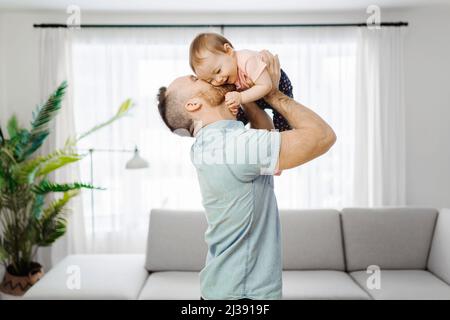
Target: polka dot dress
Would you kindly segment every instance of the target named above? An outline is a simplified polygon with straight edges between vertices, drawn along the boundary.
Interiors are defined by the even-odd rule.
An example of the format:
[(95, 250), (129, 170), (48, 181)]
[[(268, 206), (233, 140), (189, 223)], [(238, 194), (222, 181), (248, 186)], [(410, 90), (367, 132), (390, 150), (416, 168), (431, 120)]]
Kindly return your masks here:
[[(262, 99), (256, 101), (256, 104), (262, 109), (272, 109), (273, 115), (273, 121), (275, 129), (282, 131), (290, 130), (292, 129), (286, 119), (279, 113), (269, 104)], [(279, 90), (287, 96), (293, 99), (293, 90), (292, 85), (290, 80), (286, 74), (282, 69), (281, 72), (279, 87)], [(242, 121), (245, 125), (249, 122), (245, 115), (244, 111), (240, 108), (237, 115), (237, 120)]]

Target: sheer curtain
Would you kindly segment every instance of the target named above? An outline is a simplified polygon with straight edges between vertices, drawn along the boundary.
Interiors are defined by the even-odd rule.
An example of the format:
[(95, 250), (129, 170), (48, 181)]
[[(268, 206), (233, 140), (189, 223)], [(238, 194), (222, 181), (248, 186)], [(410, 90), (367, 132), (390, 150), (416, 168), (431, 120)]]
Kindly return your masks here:
[[(74, 121), (73, 89), (71, 49), (71, 33), (68, 29), (59, 28), (55, 29), (40, 29), (40, 44), (39, 48), (40, 66), (40, 99), (43, 103), (53, 91), (66, 79), (68, 83), (68, 87), (60, 110), (54, 121), (50, 123), (51, 129), (51, 133), (43, 147), (43, 151), (47, 154), (63, 147), (65, 142), (68, 137), (74, 137), (76, 133)], [(69, 211), (68, 218), (67, 231), (65, 235), (59, 239), (50, 247), (40, 248), (38, 252), (38, 259), (43, 265), (45, 269), (48, 269), (67, 255), (73, 253), (83, 253), (87, 252), (85, 226), (82, 200), (83, 192), (81, 195), (71, 200), (68, 206)], [(75, 181), (79, 181), (80, 177), (79, 165), (75, 163), (55, 171), (51, 176), (52, 181), (64, 183)]]
[[(237, 49), (267, 49), (279, 55), (282, 67), (290, 77), (294, 87), (294, 97), (320, 115), (336, 132), (338, 140), (328, 153), (298, 168), (284, 171), (282, 175), (275, 178), (275, 189), (280, 209), (319, 208), (338, 208), (360, 205), (368, 206), (404, 204), (404, 156), (402, 70), (402, 35), (399, 29), (368, 30), (361, 28), (278, 28), (224, 28), (224, 33)], [(94, 184), (105, 187), (105, 191), (95, 191), (94, 216), (92, 216), (90, 197), (83, 198), (89, 252), (144, 252), (148, 226), (148, 215), (151, 208), (202, 209), (200, 193), (195, 171), (188, 156), (193, 139), (172, 135), (161, 121), (157, 109), (155, 96), (159, 87), (170, 83), (175, 77), (191, 73), (188, 63), (188, 45), (197, 33), (206, 30), (220, 32), (215, 29), (152, 28), (148, 29), (84, 29), (73, 34), (72, 52), (75, 122), (77, 131), (82, 131), (111, 116), (124, 99), (131, 97), (137, 105), (129, 117), (125, 118), (82, 142), (81, 148), (118, 149), (132, 149), (136, 144), (150, 164), (150, 168), (142, 170), (125, 170), (125, 164), (132, 154), (116, 152), (93, 152)], [(88, 157), (81, 164), (83, 180), (89, 181), (90, 162)]]
[[(188, 49), (190, 41), (197, 33), (208, 30), (218, 32), (218, 29), (182, 28), (152, 28), (148, 29), (84, 29), (74, 34), (73, 51), (74, 82), (76, 115), (75, 120), (77, 131), (81, 132), (114, 114), (121, 102), (127, 98), (132, 98), (136, 105), (129, 116), (93, 135), (80, 143), (81, 148), (113, 149), (133, 149), (136, 144), (139, 148), (141, 155), (149, 161), (150, 169), (126, 170), (125, 163), (133, 154), (116, 152), (93, 152), (94, 184), (107, 188), (103, 191), (94, 191), (94, 216), (92, 216), (90, 197), (84, 198), (90, 252), (143, 252), (145, 248), (149, 213), (152, 208), (201, 209), (201, 200), (195, 170), (191, 163), (189, 150), (193, 140), (171, 134), (162, 122), (157, 109), (156, 97), (159, 87), (166, 86), (176, 77), (191, 73), (188, 62)], [(81, 164), (84, 179), (89, 180), (90, 161), (87, 157)]]
[(355, 123), (356, 133), (352, 144), (355, 148), (354, 159), (355, 164), (352, 184), (354, 192), (353, 201), (354, 206), (391, 206), (406, 205), (405, 190), (405, 113), (403, 81), (403, 41), (405, 28), (383, 28), (379, 30), (370, 30), (366, 28), (358, 28), (358, 34), (356, 99), (357, 103)]

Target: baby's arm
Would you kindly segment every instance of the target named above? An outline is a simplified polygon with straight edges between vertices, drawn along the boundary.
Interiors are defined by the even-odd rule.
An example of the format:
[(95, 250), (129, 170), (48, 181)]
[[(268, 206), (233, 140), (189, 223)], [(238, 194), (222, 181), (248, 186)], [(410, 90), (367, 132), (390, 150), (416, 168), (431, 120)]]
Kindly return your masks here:
[(265, 69), (257, 79), (252, 87), (244, 91), (240, 92), (241, 98), (241, 103), (243, 104), (255, 101), (262, 98), (268, 94), (272, 89), (272, 83), (271, 78), (267, 70)]
[(225, 97), (227, 107), (232, 108), (238, 107), (240, 104), (244, 104), (248, 103), (253, 102), (267, 95), (272, 89), (272, 84), (270, 76), (267, 70), (264, 69), (251, 88), (241, 92), (236, 91), (227, 93)]

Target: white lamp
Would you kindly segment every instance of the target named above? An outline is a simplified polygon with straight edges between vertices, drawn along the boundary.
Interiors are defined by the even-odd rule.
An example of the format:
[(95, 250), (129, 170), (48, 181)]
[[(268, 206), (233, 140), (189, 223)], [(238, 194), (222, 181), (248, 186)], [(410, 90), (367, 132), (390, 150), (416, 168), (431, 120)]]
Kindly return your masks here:
[(140, 156), (138, 148), (137, 149), (137, 145), (134, 150), (134, 154), (133, 158), (129, 160), (126, 164), (126, 169), (141, 169), (148, 168), (149, 166), (148, 162), (143, 158)]

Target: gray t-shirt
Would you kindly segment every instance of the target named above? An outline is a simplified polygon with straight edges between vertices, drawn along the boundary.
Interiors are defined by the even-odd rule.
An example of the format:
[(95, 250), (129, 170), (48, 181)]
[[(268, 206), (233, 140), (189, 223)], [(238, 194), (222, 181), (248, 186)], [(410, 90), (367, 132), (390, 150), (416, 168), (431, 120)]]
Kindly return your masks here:
[(196, 140), (191, 149), (191, 160), (196, 168), (208, 225), (205, 237), (208, 248), (205, 266), (200, 273), (201, 294), (206, 299), (282, 299), (282, 260), (280, 226), (277, 202), (274, 192), (273, 175), (279, 154), (281, 137), (279, 132), (260, 129), (246, 129), (241, 121), (221, 120), (201, 128), (196, 135)]

